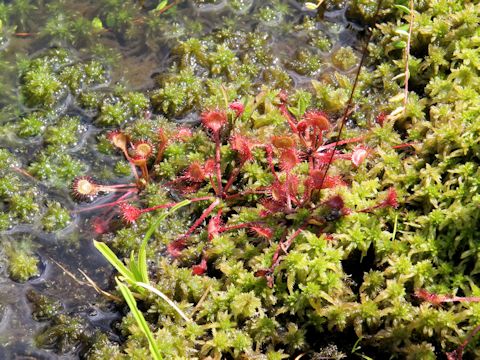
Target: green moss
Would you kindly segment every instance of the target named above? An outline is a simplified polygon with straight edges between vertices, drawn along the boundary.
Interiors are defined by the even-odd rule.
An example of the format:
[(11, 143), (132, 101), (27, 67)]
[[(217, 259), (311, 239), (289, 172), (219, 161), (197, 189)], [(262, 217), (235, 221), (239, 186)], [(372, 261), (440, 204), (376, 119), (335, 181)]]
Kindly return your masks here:
[(10, 197), (9, 202), (9, 209), (12, 214), (20, 220), (26, 222), (30, 222), (39, 215), (40, 208), (36, 200), (37, 195), (34, 190), (30, 190), (24, 193), (16, 193)]
[(37, 136), (42, 134), (45, 129), (45, 122), (41, 114), (34, 112), (29, 114), (20, 121), (18, 125), (18, 130), (17, 132), (20, 137), (32, 137)]
[(31, 289), (26, 292), (26, 299), (30, 302), (32, 309), (32, 318), (36, 321), (41, 321), (50, 320), (56, 316), (62, 310), (62, 306), (59, 302), (39, 293), (32, 289)]
[(0, 212), (0, 231), (2, 231), (10, 229), (12, 226), (12, 222), (11, 215), (8, 213), (4, 212)]
[(48, 126), (45, 132), (44, 140), (46, 144), (61, 147), (73, 146), (78, 142), (79, 132), (81, 127), (79, 118), (66, 116), (57, 121), (56, 125)]
[(99, 115), (97, 119), (97, 123), (102, 126), (106, 126), (119, 125), (123, 124), (126, 120), (130, 118), (130, 112), (128, 108), (128, 105), (122, 102), (115, 99), (105, 99), (100, 107), (100, 111)]
[(87, 328), (83, 320), (79, 317), (70, 316), (62, 314), (54, 317), (53, 322), (40, 333), (36, 337), (36, 344), (42, 348), (53, 349), (60, 353), (66, 353), (72, 350), (82, 342), (87, 343), (88, 339), (91, 335), (87, 330)]
[(37, 106), (49, 109), (54, 107), (60, 100), (60, 99), (64, 94), (64, 87), (53, 72), (51, 64), (45, 63), (40, 63), (22, 75), (23, 82), (22, 93), (27, 104), (32, 107)]
[(47, 150), (39, 154), (38, 158), (30, 164), (29, 169), (32, 175), (36, 176), (38, 179), (47, 181), (59, 187), (67, 187), (75, 177), (82, 173), (84, 169), (84, 165), (80, 161), (73, 158), (68, 154), (62, 151), (57, 152), (53, 152), (54, 149)]
[(65, 228), (71, 221), (69, 211), (63, 207), (62, 207), (60, 203), (56, 202), (52, 202), (47, 205), (47, 209), (41, 221), (42, 221), (43, 229), (48, 232), (53, 232)]
[(348, 47), (342, 47), (337, 49), (332, 56), (332, 63), (338, 68), (343, 71), (347, 71), (353, 68), (358, 62), (357, 56), (356, 55), (352, 48)]
[(6, 247), (6, 251), (8, 259), (8, 272), (11, 279), (20, 282), (25, 282), (31, 278), (39, 275), (39, 258), (32, 251), (30, 246), (26, 241), (19, 244), (8, 244)]

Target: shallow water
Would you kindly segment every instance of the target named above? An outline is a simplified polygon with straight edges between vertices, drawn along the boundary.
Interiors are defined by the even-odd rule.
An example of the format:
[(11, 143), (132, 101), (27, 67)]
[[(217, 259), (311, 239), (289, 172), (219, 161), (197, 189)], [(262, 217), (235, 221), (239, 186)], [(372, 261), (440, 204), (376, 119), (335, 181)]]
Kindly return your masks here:
[[(111, 278), (112, 270), (93, 247), (92, 240), (95, 236), (89, 221), (91, 214), (85, 213), (78, 215), (72, 214), (72, 224), (62, 231), (51, 234), (43, 232), (38, 221), (29, 224), (20, 224), (0, 234), (2, 242), (15, 242), (26, 237), (30, 237), (35, 249), (35, 253), (41, 260), (41, 275), (24, 283), (15, 282), (9, 279), (4, 261), (0, 262), (0, 359), (76, 359), (80, 357), (82, 349), (78, 347), (62, 355), (51, 350), (36, 348), (34, 336), (49, 323), (33, 321), (31, 314), (31, 306), (26, 297), (27, 290), (33, 289), (62, 303), (67, 314), (77, 315), (85, 319), (92, 331), (99, 329), (108, 333), (110, 338), (119, 339), (111, 325), (121, 317), (104, 298), (88, 285), (77, 269), (84, 270), (101, 288), (108, 288)], [(133, 90), (147, 90), (155, 87), (154, 76), (167, 70), (175, 59), (171, 51), (177, 39), (185, 39), (196, 34), (191, 25), (193, 21), (202, 25), (201, 34), (220, 30), (228, 19), (234, 22), (238, 19), (238, 26), (250, 32), (263, 32), (268, 35), (268, 40), (275, 58), (274, 62), (282, 66), (298, 50), (304, 48), (313, 49), (306, 34), (292, 30), (292, 26), (300, 23), (305, 16), (311, 16), (312, 12), (307, 12), (295, 1), (281, 1), (287, 12), (281, 16), (260, 20), (256, 14), (270, 6), (271, 2), (260, 0), (244, 0), (242, 9), (233, 12), (226, 0), (196, 7), (191, 1), (181, 1), (174, 20), (169, 17), (170, 25), (167, 29), (160, 27), (157, 34), (147, 34), (140, 31), (133, 36), (120, 31), (108, 31), (99, 40), (101, 44), (119, 53), (118, 62), (112, 69), (112, 76), (104, 91), (109, 91), (115, 83), (120, 82)], [(46, 5), (55, 5), (57, 1), (48, 1), (45, 6), (33, 1), (37, 8), (31, 16), (22, 18), (14, 12), (10, 21), (17, 26), (16, 33), (25, 32), (31, 34), (26, 36), (16, 36), (11, 33), (6, 34), (1, 53), (3, 61), (7, 64), (15, 65), (16, 59), (22, 56), (32, 57), (55, 45), (67, 47), (78, 55), (78, 60), (91, 57), (93, 45), (87, 41), (79, 41), (74, 44), (62, 41), (50, 36), (42, 36), (37, 33), (50, 16)], [(62, 114), (80, 115), (85, 130), (82, 134), (81, 141), (69, 152), (87, 162), (90, 168), (88, 172), (111, 170), (112, 157), (98, 154), (93, 146), (100, 130), (92, 123), (95, 115), (80, 111), (71, 96), (67, 96), (62, 104), (56, 110), (57, 115)], [(316, 28), (327, 36), (333, 44), (331, 51), (316, 51), (318, 56), (327, 60), (339, 45), (357, 46), (357, 25), (346, 21), (344, 8), (326, 10), (323, 18), (315, 23)], [(0, 104), (3, 108), (0, 119), (5, 123), (18, 121), (18, 115), (33, 111), (19, 103), (17, 95), (18, 81), (14, 65), (11, 71), (3, 71), (2, 79), (5, 89)], [(7, 148), (15, 154), (22, 168), (26, 167), (39, 149), (44, 146), (41, 141), (26, 140), (10, 136), (0, 136), (0, 148)], [(56, 199), (73, 212), (78, 206), (71, 197), (67, 186), (60, 188), (23, 176), (26, 186), (36, 186), (42, 194), (42, 198)], [(80, 13), (88, 19), (92, 19), (104, 5), (103, 1), (85, 1), (80, 4), (73, 1), (64, 1), (60, 11)], [(296, 87), (309, 86), (312, 76), (301, 75), (292, 70), (287, 70)], [(327, 63), (312, 77), (320, 78), (332, 70), (332, 66)], [(148, 1), (145, 6), (153, 6)]]

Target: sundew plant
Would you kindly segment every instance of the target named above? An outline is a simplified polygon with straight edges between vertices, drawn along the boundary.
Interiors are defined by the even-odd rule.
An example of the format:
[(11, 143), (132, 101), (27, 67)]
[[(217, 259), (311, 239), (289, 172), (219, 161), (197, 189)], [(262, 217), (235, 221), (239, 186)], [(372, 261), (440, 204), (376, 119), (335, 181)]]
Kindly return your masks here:
[[(67, 16), (70, 2), (46, 4), (19, 0), (0, 7), (1, 22), (6, 39), (47, 42), (48, 49), (16, 58), (17, 91), (0, 88), (5, 99), (0, 132), (5, 140), (0, 143), (0, 231), (5, 237), (5, 268), (9, 281), (24, 284), (32, 320), (43, 324), (35, 332), (35, 347), (47, 353), (84, 359), (443, 359), (456, 360), (480, 357), (479, 220), (479, 41), (480, 5), (473, 1), (332, 0), (318, 1), (124, 1), (106, 0)], [(70, 254), (81, 248), (75, 228), (87, 235), (89, 259), (72, 266), (58, 254), (49, 253), (49, 260), (80, 288), (97, 291), (98, 308), (116, 321), (92, 321), (85, 309), (86, 298), (77, 309), (60, 296), (39, 287), (46, 245), (64, 238)], [(35, 27), (24, 14), (37, 11), (41, 27)]]

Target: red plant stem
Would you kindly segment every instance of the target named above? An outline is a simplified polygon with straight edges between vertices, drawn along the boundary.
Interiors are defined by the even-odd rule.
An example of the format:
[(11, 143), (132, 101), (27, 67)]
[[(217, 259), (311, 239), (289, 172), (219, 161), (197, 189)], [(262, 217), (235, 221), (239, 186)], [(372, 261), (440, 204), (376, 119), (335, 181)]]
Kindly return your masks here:
[(292, 201), (289, 187), (290, 179), (290, 174), (291, 173), (287, 172), (286, 177), (286, 190), (287, 204), (287, 208), (290, 212), (292, 209)]
[(226, 194), (230, 188), (240, 172), (246, 162), (247, 161), (242, 160), (239, 165), (239, 166), (235, 168), (232, 172), (228, 181), (224, 188), (224, 193), (226, 196)]
[(305, 229), (307, 225), (305, 224), (300, 227), (290, 236), (285, 243), (282, 243), (282, 249), (286, 254), (288, 251), (288, 250), (297, 236)]
[[(341, 119), (340, 126), (338, 133), (337, 138), (340, 139), (349, 113), (352, 107), (353, 99), (359, 80), (361, 70), (366, 59), (368, 51), (368, 47), (373, 31), (369, 31), (363, 50), (359, 65), (356, 74), (355, 78), (349, 98)], [(334, 146), (334, 150), (331, 155), (326, 167), (324, 174), (320, 183), (320, 189), (322, 188), (329, 169), (333, 160), (334, 155), (336, 149), (338, 145), (338, 141)], [(375, 23), (381, 8), (383, 0), (378, 0), (376, 11), (373, 18)]]
[(21, 37), (26, 37), (35, 36), (37, 33), (20, 32), (19, 32), (15, 33), (14, 32), (14, 36)]
[(217, 196), (220, 196), (220, 194), (213, 180), (212, 176), (210, 176), (209, 179), (211, 186)]
[(300, 227), (285, 241), (280, 241), (275, 252), (272, 259), (272, 265), (270, 269), (273, 273), (274, 268), (278, 266), (280, 262), (280, 256), (282, 251), (285, 255), (288, 251), (288, 250), (296, 237), (300, 234), (302, 230), (304, 230), (307, 225), (308, 224), (305, 224)]
[(279, 179), (274, 167), (273, 160), (273, 150), (271, 146), (272, 145), (267, 145), (265, 148), (267, 155), (267, 159), (269, 166), (270, 169), (276, 180), (279, 181)]
[(224, 193), (226, 194), (240, 172), (242, 165), (243, 167), (243, 161), (238, 168), (233, 169), (233, 170), (224, 188)]
[(142, 173), (142, 177), (145, 179), (148, 184), (149, 180), (149, 173), (146, 163), (145, 163), (140, 166)]
[(476, 326), (464, 341), (457, 349), (452, 352), (446, 354), (448, 360), (461, 360), (463, 356), (463, 351), (473, 338), (480, 330), (480, 325)]
[(397, 146), (392, 146), (393, 149), (400, 149), (408, 147), (414, 147), (414, 146), (419, 144), (415, 143), (403, 143), (405, 144), (395, 145)]
[(82, 212), (94, 210), (107, 207), (112, 207), (126, 201), (129, 196), (138, 192), (139, 191), (135, 189), (130, 191), (129, 191), (124, 194), (116, 200), (116, 201), (104, 204), (93, 206), (88, 207), (77, 210), (72, 211), (72, 213), (80, 213)]
[(280, 111), (282, 114), (287, 120), (292, 131), (296, 134), (298, 134), (298, 131), (295, 119), (292, 116), (288, 110), (285, 103), (281, 103), (279, 107)]
[(132, 172), (132, 173), (137, 181), (139, 180), (139, 178), (137, 170), (135, 165), (131, 160), (131, 159), (126, 150), (124, 150), (124, 154), (130, 165)]
[(359, 142), (365, 140), (365, 136), (361, 136), (353, 138), (347, 139), (331, 143), (318, 147), (317, 152), (320, 152), (327, 149), (334, 147), (335, 149), (334, 148), (335, 151), (332, 151), (332, 153), (336, 154), (336, 147), (346, 144), (352, 143), (355, 142)]
[(136, 184), (132, 183), (129, 184), (125, 184), (109, 185), (101, 185), (98, 187), (102, 190), (99, 191), (108, 192), (110, 188), (111, 189), (114, 191), (118, 191), (115, 189), (130, 188), (136, 188), (137, 186)]
[(158, 146), (157, 155), (154, 164), (157, 164), (163, 160), (163, 155), (167, 145), (167, 142), (162, 139), (161, 139), (159, 144)]
[(21, 168), (17, 167), (13, 166), (15, 167), (12, 167), (13, 170), (33, 180), (37, 180), (37, 179), (25, 170)]
[(98, 187), (98, 188), (100, 192), (112, 193), (131, 192), (131, 191), (137, 189), (132, 187), (126, 188), (112, 188), (101, 186)]
[(216, 199), (202, 214), (195, 222), (187, 231), (187, 232), (178, 239), (176, 241), (183, 239), (189, 236), (197, 227), (201, 225), (201, 224), (206, 218), (215, 208), (220, 202), (220, 200)]
[(216, 173), (218, 188), (218, 196), (219, 196), (223, 197), (224, 195), (222, 183), (221, 164), (221, 149), (220, 136), (219, 132), (215, 132), (214, 134), (215, 146), (215, 161)]

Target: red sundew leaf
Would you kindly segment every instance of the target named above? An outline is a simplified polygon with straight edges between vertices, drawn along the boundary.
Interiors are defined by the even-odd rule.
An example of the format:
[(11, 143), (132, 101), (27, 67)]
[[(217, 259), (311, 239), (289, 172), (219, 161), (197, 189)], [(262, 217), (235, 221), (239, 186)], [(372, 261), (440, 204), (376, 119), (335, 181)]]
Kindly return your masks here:
[(103, 219), (99, 217), (97, 217), (92, 220), (92, 226), (93, 230), (95, 233), (100, 235), (101, 234), (107, 233), (109, 230), (109, 223)]
[(72, 193), (74, 197), (78, 200), (83, 200), (92, 199), (97, 196), (100, 190), (100, 186), (89, 176), (82, 176), (74, 179), (72, 186)]
[(203, 275), (207, 270), (207, 262), (205, 258), (203, 257), (200, 263), (192, 266), (192, 274), (197, 275)]
[(369, 155), (369, 151), (367, 147), (360, 146), (355, 149), (354, 150), (351, 156), (351, 160), (353, 164), (357, 167), (361, 165)]
[(241, 116), (243, 113), (245, 109), (244, 105), (240, 101), (236, 100), (229, 105), (229, 108), (235, 112), (237, 118)]
[(444, 298), (445, 297), (437, 294), (431, 293), (424, 289), (420, 289), (415, 292), (415, 296), (420, 299), (422, 300), (438, 306), (439, 305), (443, 302)]
[(261, 214), (262, 217), (268, 216), (270, 214), (276, 213), (284, 210), (285, 209), (285, 205), (283, 203), (276, 201), (272, 199), (263, 199), (261, 200), (261, 204), (265, 209), (265, 214)]
[(131, 161), (131, 163), (137, 166), (142, 166), (146, 165), (147, 161), (147, 157), (146, 157), (141, 154), (133, 154), (135, 155), (131, 156), (129, 160)]
[(178, 239), (171, 242), (167, 245), (167, 251), (171, 256), (175, 258), (181, 255), (182, 251), (185, 247), (186, 246), (185, 239), (181, 238), (182, 239)]
[(253, 157), (252, 150), (254, 146), (253, 142), (249, 139), (239, 134), (236, 134), (231, 137), (230, 142), (231, 148), (238, 153), (243, 162), (245, 162), (253, 159)]
[(248, 228), (257, 235), (264, 238), (269, 239), (271, 239), (273, 236), (273, 232), (270, 228), (258, 225), (253, 225)]
[(384, 201), (385, 206), (390, 206), (394, 208), (397, 208), (399, 205), (397, 198), (397, 193), (395, 189), (396, 188), (390, 187), (388, 190), (387, 197)]
[(340, 186), (347, 186), (347, 183), (343, 181), (341, 177), (339, 176), (332, 176), (326, 175), (322, 185), (322, 189), (329, 188), (334, 188)]
[(301, 160), (297, 153), (297, 151), (293, 148), (289, 148), (291, 149), (287, 149), (283, 150), (280, 156), (279, 163), (281, 169), (285, 171), (290, 171), (297, 165), (301, 162)]
[(338, 151), (328, 150), (328, 151), (315, 154), (315, 158), (318, 160), (320, 164), (325, 165), (330, 163), (338, 159), (347, 159), (347, 160), (351, 158), (351, 154), (343, 154)]
[(179, 128), (178, 128), (177, 132), (174, 136), (174, 138), (175, 140), (186, 141), (192, 137), (193, 135), (192, 130), (186, 127), (181, 127)]
[(120, 203), (119, 208), (121, 213), (122, 219), (129, 223), (135, 223), (138, 218), (142, 213), (142, 210), (130, 204), (126, 203)]
[(206, 176), (209, 176), (213, 174), (215, 169), (215, 160), (213, 159), (207, 159), (203, 167), (205, 172)]
[(119, 130), (115, 130), (108, 133), (107, 134), (107, 139), (116, 147), (123, 150), (126, 149), (128, 141), (128, 137), (126, 134)]
[(227, 122), (227, 115), (225, 111), (218, 109), (213, 110), (209, 110), (205, 111), (201, 114), (201, 120), (203, 125), (214, 133), (218, 134), (220, 130)]
[(343, 198), (339, 195), (334, 195), (325, 201), (325, 205), (329, 206), (330, 208), (340, 210), (344, 208), (344, 203)]
[(208, 237), (210, 241), (214, 239), (220, 233), (222, 225), (221, 217), (218, 215), (214, 215), (216, 216), (212, 216), (207, 226)]
[(266, 276), (271, 274), (271, 270), (269, 269), (261, 269), (256, 271), (255, 270), (254, 276), (257, 277), (266, 277)]
[(303, 118), (307, 125), (317, 129), (321, 131), (325, 131), (329, 130), (330, 126), (330, 123), (327, 114), (321, 111), (317, 110), (311, 110), (313, 111), (309, 111), (304, 114)]
[(384, 124), (384, 123), (387, 118), (387, 114), (383, 112), (379, 113), (381, 114), (378, 114), (375, 120), (382, 128)]
[(274, 146), (279, 149), (283, 149), (284, 150), (292, 148), (295, 146), (295, 139), (290, 136), (273, 136), (271, 140), (273, 146)]
[(205, 180), (206, 176), (204, 169), (204, 167), (197, 162), (192, 162), (194, 163), (190, 164), (185, 173), (185, 177), (189, 180), (193, 182), (201, 182)]
[(298, 176), (294, 175), (290, 175), (290, 176), (287, 183), (286, 184), (286, 189), (292, 197), (296, 196), (298, 193), (298, 189), (300, 181)]
[(135, 155), (145, 159), (149, 157), (153, 154), (153, 149), (154, 151), (153, 145), (148, 141), (143, 141), (143, 140), (137, 142), (133, 144), (133, 148)]

